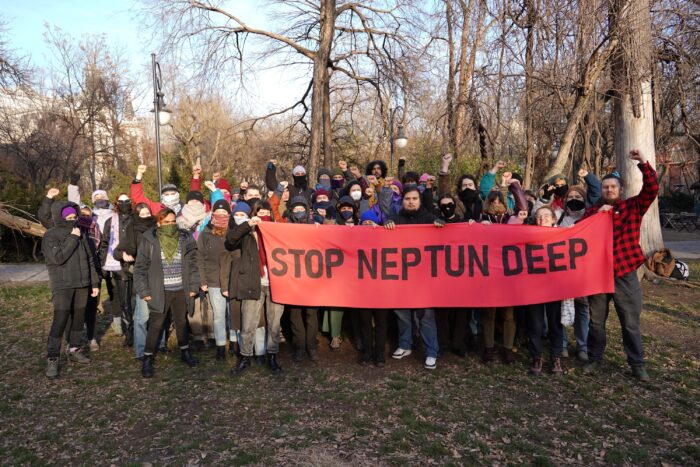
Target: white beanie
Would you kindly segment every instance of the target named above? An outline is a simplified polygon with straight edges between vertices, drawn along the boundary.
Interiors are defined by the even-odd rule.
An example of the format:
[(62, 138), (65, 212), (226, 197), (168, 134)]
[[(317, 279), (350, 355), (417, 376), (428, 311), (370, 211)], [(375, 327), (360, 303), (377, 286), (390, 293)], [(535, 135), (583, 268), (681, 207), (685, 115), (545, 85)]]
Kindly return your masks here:
[(304, 167), (300, 165), (298, 165), (294, 167), (292, 171), (292, 174), (302, 173), (302, 175), (306, 175), (306, 171)]
[(91, 199), (93, 203), (98, 195), (101, 195), (105, 198), (103, 199), (108, 199), (108, 196), (106, 191), (104, 190), (95, 190), (92, 194)]

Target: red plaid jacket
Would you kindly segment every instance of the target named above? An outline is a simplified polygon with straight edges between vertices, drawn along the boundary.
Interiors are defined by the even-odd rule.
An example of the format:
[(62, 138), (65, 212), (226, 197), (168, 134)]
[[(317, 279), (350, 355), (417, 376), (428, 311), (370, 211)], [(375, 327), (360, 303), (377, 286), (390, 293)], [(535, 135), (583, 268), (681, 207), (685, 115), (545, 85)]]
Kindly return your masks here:
[[(658, 193), (659, 187), (655, 170), (647, 162), (638, 164), (643, 176), (643, 185), (639, 194), (633, 197), (624, 200), (620, 199), (615, 202), (611, 211), (613, 216), (613, 230), (614, 264), (615, 276), (620, 277), (635, 270), (646, 260), (640, 245), (640, 230), (643, 216), (655, 199)], [(601, 199), (597, 204), (587, 209), (582, 219), (595, 214), (604, 203)]]

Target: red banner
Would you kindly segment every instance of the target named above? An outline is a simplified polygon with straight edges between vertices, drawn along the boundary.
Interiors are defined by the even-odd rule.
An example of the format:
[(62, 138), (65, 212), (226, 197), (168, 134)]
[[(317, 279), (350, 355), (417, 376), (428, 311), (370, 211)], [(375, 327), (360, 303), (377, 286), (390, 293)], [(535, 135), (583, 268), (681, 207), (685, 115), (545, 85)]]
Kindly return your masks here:
[(313, 306), (364, 308), (492, 307), (533, 304), (614, 291), (611, 215), (597, 214), (569, 228), (553, 228), (519, 225), (450, 224), (440, 229), (432, 225), (398, 226), (392, 231), (370, 226), (335, 226), (264, 223), (259, 225), (266, 253), (272, 298), (277, 303)]

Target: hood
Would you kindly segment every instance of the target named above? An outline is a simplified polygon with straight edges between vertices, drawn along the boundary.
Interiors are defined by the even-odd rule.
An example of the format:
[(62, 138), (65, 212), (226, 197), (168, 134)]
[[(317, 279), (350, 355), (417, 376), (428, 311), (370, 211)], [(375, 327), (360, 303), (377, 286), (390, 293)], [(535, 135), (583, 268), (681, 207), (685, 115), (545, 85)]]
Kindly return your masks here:
[(64, 207), (69, 206), (73, 206), (79, 214), (80, 210), (78, 205), (72, 202), (64, 200), (57, 200), (52, 204), (51, 209), (51, 218), (55, 226), (60, 227), (72, 227), (73, 223), (65, 221), (61, 218), (61, 212)]

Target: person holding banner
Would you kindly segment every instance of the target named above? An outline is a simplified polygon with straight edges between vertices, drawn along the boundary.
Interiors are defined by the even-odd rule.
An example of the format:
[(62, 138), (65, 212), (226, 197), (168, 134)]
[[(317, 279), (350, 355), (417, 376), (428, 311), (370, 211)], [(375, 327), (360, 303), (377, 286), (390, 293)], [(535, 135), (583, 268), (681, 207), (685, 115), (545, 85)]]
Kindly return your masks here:
[[(265, 317), (267, 332), (267, 363), (273, 373), (280, 373), (282, 369), (277, 361), (280, 338), (280, 322), (285, 306), (273, 302), (270, 293), (268, 273), (265, 254), (256, 226), (263, 222), (272, 222), (269, 203), (264, 204), (259, 201), (254, 201), (250, 216), (238, 216), (231, 219), (226, 237), (225, 248), (230, 251), (239, 249), (242, 255), (237, 263), (237, 269), (232, 272), (237, 279), (234, 283), (234, 289), (228, 292), (231, 296), (242, 301), (242, 323), (240, 349), (240, 357), (236, 365), (231, 371), (231, 376), (238, 376), (251, 366), (256, 335), (263, 312)], [(238, 215), (243, 213), (235, 210)]]
[[(444, 221), (427, 211), (421, 203), (421, 194), (417, 187), (410, 186), (404, 189), (402, 200), (402, 208), (400, 212), (384, 224), (385, 229), (393, 231), (397, 225), (433, 224), (436, 228), (441, 228), (445, 225)], [(415, 311), (415, 316), (426, 351), (426, 357), (424, 367), (429, 370), (434, 370), (436, 367), (439, 348), (438, 343), (434, 309), (430, 308)], [(399, 336), (399, 345), (392, 355), (393, 359), (401, 359), (411, 354), (413, 333), (412, 328), (412, 310), (394, 310), (398, 318)]]
[(634, 377), (643, 382), (649, 381), (649, 376), (644, 366), (644, 353), (640, 328), (640, 319), (642, 304), (642, 297), (640, 285), (636, 275), (636, 269), (644, 263), (645, 257), (639, 242), (643, 216), (657, 197), (659, 187), (656, 173), (640, 150), (631, 150), (628, 157), (637, 162), (643, 178), (643, 184), (639, 194), (623, 200), (624, 183), (617, 174), (610, 174), (603, 177), (601, 198), (597, 204), (587, 209), (582, 220), (599, 212), (609, 212), (613, 220), (615, 291), (611, 294), (597, 294), (589, 296), (590, 322), (588, 338), (588, 353), (589, 363), (584, 366), (584, 372), (590, 374), (598, 371), (601, 367), (606, 344), (606, 335), (605, 324), (608, 316), (610, 299), (612, 299), (621, 325), (624, 349)]
[[(542, 337), (546, 330), (550, 346), (551, 372), (557, 375), (564, 374), (561, 362), (561, 357), (563, 346), (563, 334), (564, 330), (561, 320), (561, 300), (552, 302), (530, 305), (526, 311), (526, 320), (529, 349), (532, 360), (530, 373), (535, 376), (541, 375), (543, 366), (542, 355)], [(551, 206), (542, 206), (535, 213), (536, 225), (542, 227), (554, 227), (556, 220), (556, 212)]]

